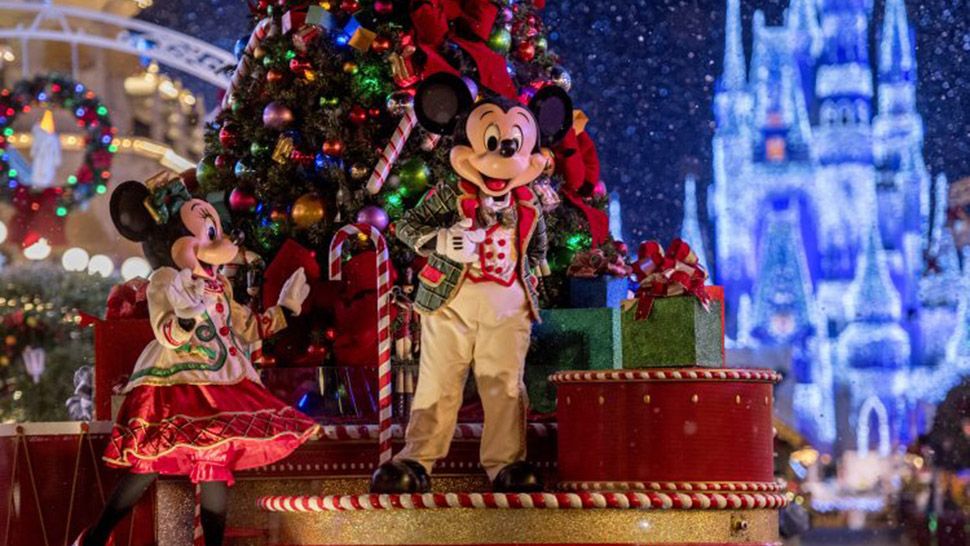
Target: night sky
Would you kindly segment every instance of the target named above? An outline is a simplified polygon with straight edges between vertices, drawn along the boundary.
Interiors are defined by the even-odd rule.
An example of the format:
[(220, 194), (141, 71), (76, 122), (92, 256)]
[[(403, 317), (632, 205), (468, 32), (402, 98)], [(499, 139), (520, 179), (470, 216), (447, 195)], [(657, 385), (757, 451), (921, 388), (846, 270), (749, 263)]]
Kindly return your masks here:
[[(724, 0), (691, 1), (681, 0), (591, 1), (547, 0), (546, 20), (551, 28), (550, 42), (574, 78), (573, 99), (592, 119), (589, 129), (597, 140), (606, 184), (621, 193), (625, 226), (634, 239), (654, 238), (666, 241), (675, 234), (682, 217), (682, 179), (687, 172), (696, 174), (702, 196), (701, 215), (706, 216), (702, 193), (711, 180), (712, 95), (723, 58)], [(925, 158), (932, 174), (944, 172), (952, 182), (970, 173), (970, 14), (962, 1), (948, 0), (906, 1), (916, 34), (919, 69), (918, 106), (926, 127)], [(242, 0), (163, 0), (141, 15), (144, 19), (178, 29), (231, 50), (237, 38), (247, 33), (247, 10)], [(764, 9), (769, 25), (780, 24), (788, 0), (741, 0), (746, 54), (751, 54), (751, 18), (755, 9)], [(873, 39), (881, 23), (884, 0), (875, 0), (875, 22), (869, 26)]]

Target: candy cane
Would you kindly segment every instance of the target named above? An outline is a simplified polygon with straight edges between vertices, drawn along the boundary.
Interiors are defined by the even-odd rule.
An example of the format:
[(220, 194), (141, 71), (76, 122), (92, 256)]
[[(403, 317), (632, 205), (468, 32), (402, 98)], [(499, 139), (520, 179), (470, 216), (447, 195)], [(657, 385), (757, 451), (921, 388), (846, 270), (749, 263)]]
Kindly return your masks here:
[(343, 244), (352, 235), (360, 235), (369, 236), (374, 243), (377, 251), (377, 287), (379, 382), (379, 462), (382, 464), (390, 460), (392, 454), (391, 439), (391, 404), (392, 400), (391, 379), (390, 292), (389, 255), (386, 241), (378, 229), (368, 224), (359, 223), (345, 225), (338, 230), (331, 243), (329, 256), (330, 264), (330, 280), (340, 280)]
[(417, 118), (412, 108), (407, 108), (405, 113), (387, 145), (383, 150), (375, 168), (366, 185), (367, 192), (372, 195), (379, 193), (388, 177), (391, 167), (397, 160), (404, 146), (417, 123)]
[(230, 99), (233, 93), (241, 84), (243, 79), (249, 76), (251, 72), (252, 64), (254, 61), (252, 54), (256, 47), (260, 45), (265, 38), (276, 34), (278, 30), (275, 26), (271, 17), (268, 17), (261, 20), (254, 29), (248, 41), (243, 54), (240, 59), (238, 64), (231, 77), (230, 83), (225, 92), (221, 106), (224, 109), (228, 107)]

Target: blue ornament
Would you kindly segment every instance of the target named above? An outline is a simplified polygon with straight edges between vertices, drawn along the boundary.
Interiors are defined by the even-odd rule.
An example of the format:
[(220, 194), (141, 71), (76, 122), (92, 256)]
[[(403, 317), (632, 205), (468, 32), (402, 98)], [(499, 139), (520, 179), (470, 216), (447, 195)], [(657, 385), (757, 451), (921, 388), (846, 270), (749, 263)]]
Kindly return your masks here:
[(250, 181), (255, 178), (256, 172), (254, 168), (243, 161), (245, 160), (238, 160), (234, 167), (234, 174), (237, 179), (241, 181)]
[(241, 60), (245, 53), (245, 51), (248, 41), (248, 37), (244, 37), (239, 39), (235, 42), (234, 49), (234, 54), (237, 60)]
[(319, 175), (330, 169), (343, 169), (343, 161), (339, 158), (320, 152), (316, 154), (314, 161), (315, 172)]

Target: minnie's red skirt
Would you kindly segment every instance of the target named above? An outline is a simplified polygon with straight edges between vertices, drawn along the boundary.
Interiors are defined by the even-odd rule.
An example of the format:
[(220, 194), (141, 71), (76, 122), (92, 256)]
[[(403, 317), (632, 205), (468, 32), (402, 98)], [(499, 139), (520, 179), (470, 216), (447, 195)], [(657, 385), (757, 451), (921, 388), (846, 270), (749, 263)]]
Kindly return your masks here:
[(318, 427), (311, 419), (272, 396), (263, 386), (249, 380), (232, 385), (206, 385), (138, 386), (126, 395), (103, 458), (110, 467), (127, 468), (136, 473), (157, 473), (167, 475), (186, 475), (195, 483), (202, 481), (225, 481), (232, 484), (232, 472), (263, 466), (283, 459), (313, 435)]

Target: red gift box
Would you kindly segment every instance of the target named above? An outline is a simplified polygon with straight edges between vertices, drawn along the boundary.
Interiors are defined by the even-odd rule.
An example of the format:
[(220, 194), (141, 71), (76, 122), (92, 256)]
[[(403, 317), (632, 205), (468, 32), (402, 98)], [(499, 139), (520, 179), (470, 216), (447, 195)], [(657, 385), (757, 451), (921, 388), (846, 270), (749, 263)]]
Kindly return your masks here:
[(81, 312), (82, 318), (81, 327), (94, 325), (95, 373), (95, 385), (94, 400), (95, 420), (111, 420), (111, 398), (113, 386), (132, 371), (137, 360), (148, 343), (154, 339), (154, 333), (148, 319), (101, 319)]

